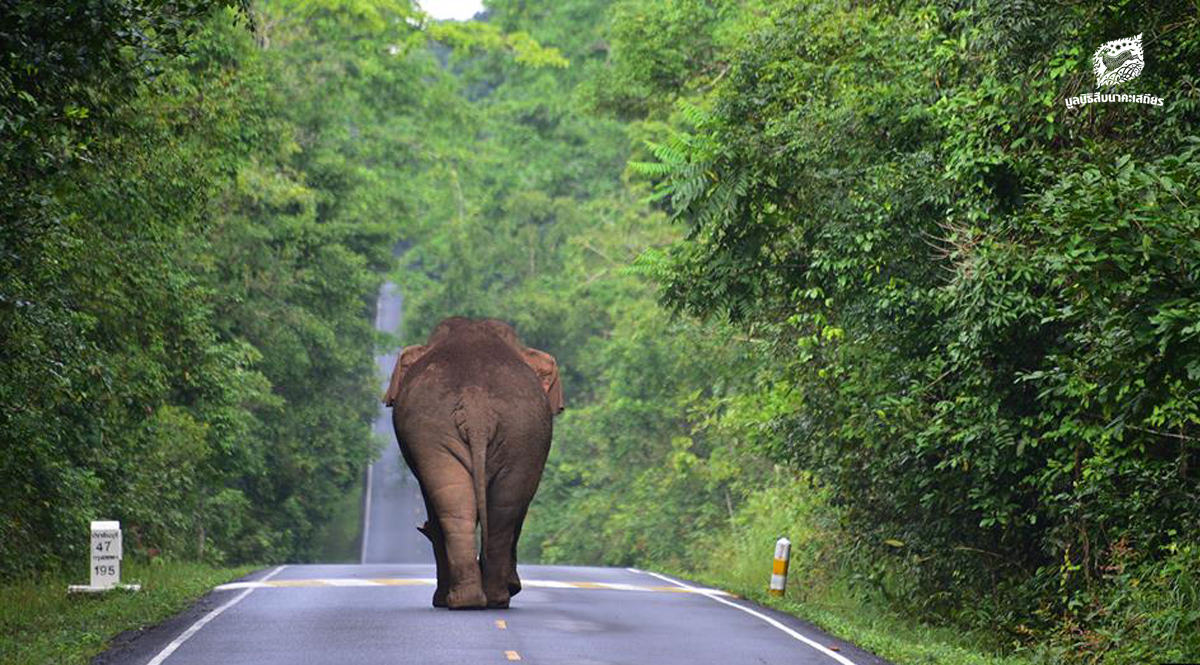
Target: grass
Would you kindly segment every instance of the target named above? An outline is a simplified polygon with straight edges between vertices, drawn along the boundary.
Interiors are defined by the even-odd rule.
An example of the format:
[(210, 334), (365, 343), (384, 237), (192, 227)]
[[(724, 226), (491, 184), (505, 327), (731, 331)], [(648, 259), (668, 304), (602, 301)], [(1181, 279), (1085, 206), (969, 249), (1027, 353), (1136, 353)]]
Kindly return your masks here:
[(212, 587), (241, 577), (258, 567), (218, 568), (196, 563), (161, 562), (150, 565), (127, 560), (123, 563), (122, 582), (143, 584), (140, 592), (115, 591), (102, 594), (67, 594), (67, 584), (87, 583), (86, 575), (76, 580), (64, 574), (48, 575), (34, 579), (4, 583), (0, 588), (0, 663), (20, 663), (24, 665), (66, 665), (86, 663), (105, 649), (111, 639), (124, 631), (154, 625), (184, 610)]
[[(836, 520), (821, 493), (799, 479), (769, 485), (752, 494), (741, 508), (730, 530), (713, 536), (694, 552), (702, 561), (691, 561), (690, 570), (675, 570), (680, 574), (807, 620), (838, 637), (874, 653), (898, 665), (1035, 665), (1035, 661), (995, 652), (995, 635), (973, 634), (957, 629), (927, 625), (890, 610), (885, 604), (851, 592), (830, 551), (836, 547)], [(787, 594), (781, 598), (766, 594), (776, 537), (786, 534), (793, 543)]]
[[(691, 576), (704, 584), (724, 589), (758, 603), (805, 619), (836, 636), (899, 665), (1033, 665), (1033, 661), (992, 653), (982, 645), (983, 641), (959, 630), (926, 625), (891, 614), (873, 605), (847, 597), (834, 601), (828, 598), (818, 601), (805, 601), (790, 597), (778, 598), (765, 593), (766, 579), (770, 573), (769, 551), (768, 560), (760, 563), (763, 570), (761, 584), (748, 585), (724, 575), (700, 574)], [(788, 584), (796, 584), (801, 580), (793, 580)]]
[[(664, 568), (805, 619), (838, 636), (899, 665), (1056, 665), (1067, 662), (1112, 665), (1140, 665), (1158, 662), (1200, 663), (1200, 547), (1189, 543), (1169, 545), (1170, 556), (1142, 567), (1122, 559), (1106, 585), (1080, 595), (1079, 616), (1021, 645), (1011, 643), (1012, 637), (984, 628), (973, 630), (925, 624), (861, 587), (856, 594), (847, 581), (844, 552), (839, 556), (839, 523), (822, 492), (799, 479), (785, 479), (760, 488), (746, 499), (727, 530), (707, 536), (682, 559)], [(793, 543), (787, 594), (782, 599), (766, 594), (775, 539), (786, 534)]]

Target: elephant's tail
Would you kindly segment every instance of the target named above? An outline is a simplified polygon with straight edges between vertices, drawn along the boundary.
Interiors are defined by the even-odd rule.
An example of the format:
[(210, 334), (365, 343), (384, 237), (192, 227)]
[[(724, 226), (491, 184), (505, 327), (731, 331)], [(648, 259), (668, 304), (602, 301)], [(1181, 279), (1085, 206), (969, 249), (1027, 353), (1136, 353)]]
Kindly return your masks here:
[[(481, 539), (480, 557), (481, 563), (486, 555), (488, 545), (487, 496), (486, 452), (491, 433), (485, 434), (474, 434), (480, 430), (472, 428), (468, 437), (468, 441), (472, 456), (472, 475), (474, 483), (477, 514), (480, 527)], [(494, 420), (490, 429), (494, 430)]]
[(491, 409), (481, 405), (475, 400), (474, 403), (460, 402), (455, 409), (455, 419), (459, 430), (468, 445), (471, 457), (471, 472), (474, 488), (477, 516), (481, 533), (480, 560), (486, 556), (488, 542), (486, 453), (489, 443), (494, 437), (498, 422), (497, 414)]

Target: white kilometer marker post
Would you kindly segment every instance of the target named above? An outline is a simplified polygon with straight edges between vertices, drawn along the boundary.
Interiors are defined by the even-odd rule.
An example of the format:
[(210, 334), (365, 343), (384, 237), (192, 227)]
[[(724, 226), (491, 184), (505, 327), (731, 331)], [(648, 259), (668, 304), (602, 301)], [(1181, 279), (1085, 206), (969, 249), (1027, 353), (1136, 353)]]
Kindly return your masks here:
[(777, 540), (775, 548), (772, 574), (769, 587), (769, 594), (777, 596), (783, 596), (785, 591), (787, 578), (788, 564), (790, 557), (790, 542), (786, 537), (782, 537)]
[(100, 592), (116, 589), (136, 591), (140, 590), (140, 585), (120, 584), (120, 566), (123, 555), (121, 530), (119, 521), (92, 521), (90, 541), (90, 585), (69, 585), (68, 592)]

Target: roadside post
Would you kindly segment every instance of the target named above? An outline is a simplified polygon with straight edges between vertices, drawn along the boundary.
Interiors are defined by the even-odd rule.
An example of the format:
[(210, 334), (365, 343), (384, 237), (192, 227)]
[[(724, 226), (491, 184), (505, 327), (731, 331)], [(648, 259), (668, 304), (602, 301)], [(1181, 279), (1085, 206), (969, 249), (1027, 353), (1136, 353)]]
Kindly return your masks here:
[(791, 542), (785, 537), (780, 537), (776, 542), (774, 555), (772, 575), (769, 586), (769, 594), (776, 596), (783, 596), (785, 591), (786, 585)]
[(90, 536), (90, 585), (69, 585), (68, 591), (74, 593), (91, 593), (119, 589), (135, 591), (140, 590), (140, 585), (120, 584), (121, 560), (123, 556), (121, 530), (119, 521), (92, 521)]

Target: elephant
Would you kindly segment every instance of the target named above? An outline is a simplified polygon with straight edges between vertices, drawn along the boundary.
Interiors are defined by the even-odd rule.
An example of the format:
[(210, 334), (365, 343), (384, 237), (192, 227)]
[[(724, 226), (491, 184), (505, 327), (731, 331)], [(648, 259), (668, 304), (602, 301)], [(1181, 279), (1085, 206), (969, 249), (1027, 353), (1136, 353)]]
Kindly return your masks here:
[[(426, 344), (405, 347), (397, 361), (383, 402), (392, 408), (393, 425), (402, 456), (418, 481), (429, 519), (419, 530), (432, 542), (437, 571), (437, 584), (432, 605), (455, 609), (506, 608), (522, 587), (516, 568), (517, 543), (526, 513), (538, 487), (551, 444), (553, 416), (564, 410), (556, 360), (548, 353), (524, 346), (511, 325), (496, 319), (472, 319), (458, 316), (444, 319), (431, 334)], [(480, 526), (480, 549), (476, 552), (475, 529)]]

